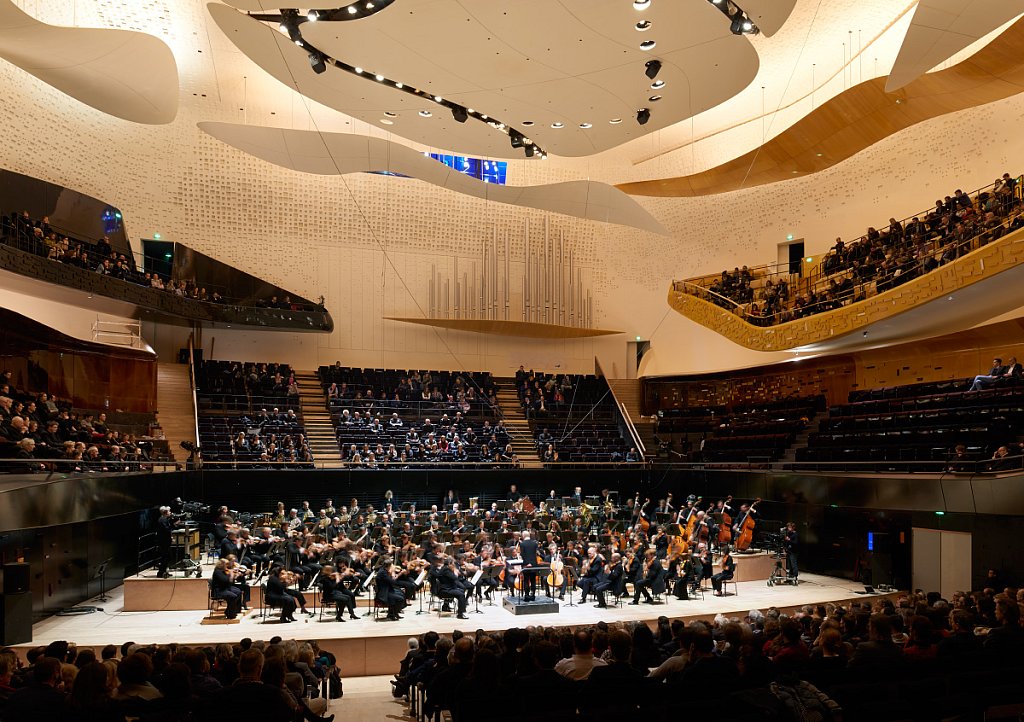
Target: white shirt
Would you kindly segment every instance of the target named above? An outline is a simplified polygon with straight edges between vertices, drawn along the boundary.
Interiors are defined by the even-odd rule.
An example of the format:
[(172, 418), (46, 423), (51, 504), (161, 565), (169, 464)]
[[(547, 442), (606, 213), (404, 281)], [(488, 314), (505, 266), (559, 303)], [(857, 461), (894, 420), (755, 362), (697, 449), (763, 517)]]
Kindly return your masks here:
[(587, 679), (594, 667), (607, 666), (606, 662), (600, 659), (594, 657), (592, 653), (583, 655), (575, 654), (572, 657), (560, 660), (554, 668), (557, 673), (572, 680), (578, 681)]

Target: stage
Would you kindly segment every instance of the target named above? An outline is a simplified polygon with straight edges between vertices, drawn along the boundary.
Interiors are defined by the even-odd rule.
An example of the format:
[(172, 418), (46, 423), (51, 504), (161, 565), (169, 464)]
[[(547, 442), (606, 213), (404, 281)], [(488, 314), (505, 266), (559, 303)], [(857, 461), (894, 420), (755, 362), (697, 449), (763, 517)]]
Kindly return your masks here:
[[(515, 626), (542, 625), (559, 626), (638, 621), (654, 624), (659, 616), (687, 619), (709, 619), (718, 613), (742, 617), (751, 609), (789, 609), (809, 604), (875, 599), (883, 595), (864, 595), (862, 587), (848, 580), (803, 573), (800, 586), (768, 586), (764, 580), (739, 582), (736, 586), (738, 593), (719, 598), (708, 592), (702, 600), (680, 601), (668, 595), (663, 604), (630, 606), (624, 598), (622, 607), (594, 608), (595, 599), (582, 606), (568, 607), (569, 597), (559, 604), (558, 612), (517, 617), (504, 609), (499, 598), (493, 606), (469, 604), (468, 620), (459, 620), (452, 614), (427, 613), (417, 614), (418, 601), (406, 610), (403, 620), (396, 622), (376, 621), (369, 615), (342, 623), (333, 620), (333, 612), (326, 612), (322, 621), (296, 613), (297, 622), (288, 624), (277, 622), (277, 612), (264, 623), (256, 610), (240, 618), (237, 624), (200, 624), (208, 613), (204, 602), (201, 609), (133, 612), (124, 610), (124, 585), (111, 590), (107, 604), (89, 600), (82, 604), (103, 607), (101, 612), (75, 616), (53, 616), (33, 626), (33, 643), (18, 646), (20, 652), (56, 640), (74, 641), (80, 646), (99, 647), (131, 641), (138, 643), (207, 645), (236, 642), (242, 638), (265, 639), (278, 635), (288, 638), (319, 640), (322, 647), (336, 653), (346, 677), (395, 673), (407, 649), (406, 640), (432, 630), (446, 635), (457, 629), (499, 631)], [(363, 616), (371, 610), (361, 605), (357, 611)], [(206, 580), (197, 580), (205, 587)]]

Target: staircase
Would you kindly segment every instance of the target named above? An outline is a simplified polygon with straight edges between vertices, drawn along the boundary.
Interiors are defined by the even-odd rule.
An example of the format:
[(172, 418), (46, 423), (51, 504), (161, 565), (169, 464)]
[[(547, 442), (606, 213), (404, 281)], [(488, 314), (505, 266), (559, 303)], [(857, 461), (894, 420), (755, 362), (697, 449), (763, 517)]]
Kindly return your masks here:
[(529, 422), (520, 405), (514, 377), (495, 377), (494, 381), (500, 387), (496, 395), (504, 424), (509, 433), (514, 453), (518, 456), (523, 468), (544, 468), (537, 451), (534, 435)]
[(157, 363), (157, 398), (158, 420), (168, 444), (172, 458), (183, 459), (188, 457), (188, 452), (182, 450), (180, 444), (184, 441), (196, 443), (195, 431), (196, 425), (192, 391), (189, 378), (189, 368), (187, 364), (167, 363)]
[(803, 431), (795, 436), (794, 441), (787, 449), (779, 461), (782, 462), (795, 462), (797, 449), (807, 447), (810, 435), (819, 431), (821, 421), (827, 414), (827, 412), (819, 412)]
[(317, 466), (321, 468), (342, 468), (342, 457), (337, 441), (336, 432), (326, 405), (326, 399), (319, 378), (314, 371), (294, 371), (299, 391), (299, 399), (300, 411), (307, 441)]
[(625, 406), (632, 422), (645, 448), (645, 458), (653, 458), (658, 456), (659, 448), (655, 433), (656, 424), (653, 419), (641, 417), (641, 384), (639, 379), (615, 379), (605, 378), (616, 400)]

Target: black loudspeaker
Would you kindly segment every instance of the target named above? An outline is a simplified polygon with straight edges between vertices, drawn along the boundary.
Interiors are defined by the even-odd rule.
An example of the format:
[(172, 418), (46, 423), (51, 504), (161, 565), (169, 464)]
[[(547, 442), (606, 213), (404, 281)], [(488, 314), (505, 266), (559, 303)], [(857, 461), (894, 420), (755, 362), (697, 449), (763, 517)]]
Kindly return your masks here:
[(3, 636), (0, 640), (0, 644), (9, 645), (27, 643), (32, 642), (32, 595), (28, 592), (15, 593), (3, 595), (2, 613), (4, 617), (0, 621)]
[(30, 591), (30, 565), (26, 563), (7, 563), (2, 566), (3, 577), (2, 591), (4, 595), (26, 592)]

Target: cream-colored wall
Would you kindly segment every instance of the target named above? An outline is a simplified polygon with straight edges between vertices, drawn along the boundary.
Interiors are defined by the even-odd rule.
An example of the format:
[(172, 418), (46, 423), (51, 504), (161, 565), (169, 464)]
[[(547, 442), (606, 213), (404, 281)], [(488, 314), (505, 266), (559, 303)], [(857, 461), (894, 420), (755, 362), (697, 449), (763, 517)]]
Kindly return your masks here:
[[(199, 2), (161, 4), (162, 31), (177, 56), (182, 76), (182, 101), (177, 120), (166, 126), (139, 126), (104, 115), (69, 98), (9, 64), (0, 63), (0, 121), (4, 130), (0, 166), (75, 188), (120, 206), (133, 241), (158, 233), (313, 299), (323, 294), (337, 324), (331, 335), (240, 332), (235, 329), (205, 330), (202, 346), (219, 358), (274, 358), (305, 368), (339, 360), (350, 365), (483, 368), (509, 372), (520, 365), (589, 373), (595, 353), (624, 367), (625, 342), (637, 336), (653, 341), (640, 373), (654, 375), (744, 367), (788, 357), (746, 351), (673, 313), (665, 301), (670, 280), (774, 259), (787, 234), (806, 238), (808, 253), (821, 253), (839, 236), (849, 239), (870, 226), (931, 206), (936, 196), (989, 183), (1005, 170), (1020, 172), (1024, 137), (1020, 132), (1024, 99), (1017, 98), (930, 121), (880, 143), (826, 172), (772, 186), (695, 199), (640, 199), (671, 232), (671, 237), (492, 203), (452, 193), (417, 180), (361, 174), (338, 177), (309, 176), (277, 168), (219, 143), (196, 129), (197, 121), (212, 120), (368, 132), (343, 116), (297, 98), (229, 47), (215, 28), (207, 38), (195, 29), (208, 28)], [(440, 330), (385, 321), (382, 317), (425, 315), (430, 266), (458, 256), (461, 269), (497, 231), (513, 235), (513, 258), (526, 255), (521, 232), (528, 220), (535, 234), (546, 218), (574, 247), (594, 295), (595, 325), (623, 331), (621, 336), (561, 342), (527, 341)], [(510, 183), (539, 183), (584, 178), (615, 182), (671, 167), (673, 153), (644, 165), (625, 167), (589, 159), (509, 162)], [(98, 6), (103, 22), (155, 31), (152, 13), (139, 8), (124, 20), (116, 0), (103, 0)], [(173, 347), (179, 333), (152, 330)]]

